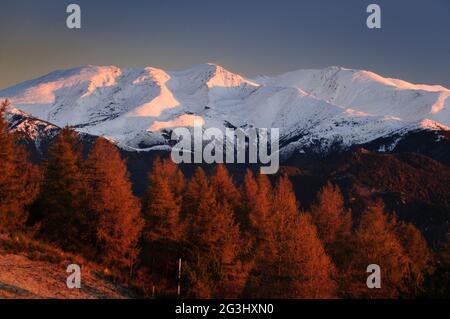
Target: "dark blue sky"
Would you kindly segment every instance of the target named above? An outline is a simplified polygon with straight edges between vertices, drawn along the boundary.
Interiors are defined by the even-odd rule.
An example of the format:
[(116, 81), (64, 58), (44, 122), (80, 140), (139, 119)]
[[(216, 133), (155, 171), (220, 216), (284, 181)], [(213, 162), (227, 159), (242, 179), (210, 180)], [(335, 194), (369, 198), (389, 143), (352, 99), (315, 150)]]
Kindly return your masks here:
[[(216, 62), (233, 71), (249, 76), (280, 73), (302, 68), (320, 68), (332, 65), (371, 70), (383, 75), (428, 84), (440, 84), (450, 87), (450, 0), (225, 0), (125, 0), (0, 0), (0, 88), (47, 73), (53, 70), (91, 64), (138, 67), (149, 65), (166, 69), (178, 69), (205, 62)], [(82, 9), (82, 30), (67, 30), (65, 7), (71, 3), (78, 3)], [(368, 30), (365, 23), (367, 17), (366, 8), (369, 3), (378, 3), (382, 9), (382, 30)]]

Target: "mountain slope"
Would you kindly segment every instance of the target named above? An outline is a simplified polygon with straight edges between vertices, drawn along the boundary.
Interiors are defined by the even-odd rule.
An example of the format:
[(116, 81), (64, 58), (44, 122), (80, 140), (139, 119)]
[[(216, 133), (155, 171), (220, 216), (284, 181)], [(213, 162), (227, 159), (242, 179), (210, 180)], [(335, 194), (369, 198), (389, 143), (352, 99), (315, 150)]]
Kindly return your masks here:
[(142, 69), (122, 69), (112, 66), (105, 67), (91, 66), (62, 71), (55, 71), (43, 77), (0, 91), (0, 98), (9, 98), (16, 107), (35, 117), (59, 126), (70, 125), (85, 133), (110, 137), (125, 149), (140, 150), (149, 150), (168, 144), (168, 133), (172, 128), (180, 126), (191, 127), (196, 120), (208, 127), (239, 127), (280, 128), (284, 155), (312, 150), (325, 151), (337, 143), (345, 148), (355, 144), (363, 144), (387, 136), (402, 136), (412, 131), (433, 130), (450, 130), (450, 91), (444, 87), (417, 85), (394, 79), (388, 79), (367, 71), (350, 70), (336, 67), (319, 70), (301, 70), (273, 77), (260, 78), (252, 81), (214, 64), (202, 64), (182, 71), (170, 72), (150, 67)]
[(326, 100), (332, 103), (350, 108), (356, 111), (374, 115), (396, 117), (406, 120), (419, 121), (426, 118), (440, 122), (445, 125), (450, 125), (450, 90), (440, 86), (418, 85), (395, 79), (381, 77), (373, 72), (347, 69), (339, 67), (332, 67), (321, 70), (301, 70), (287, 73), (271, 78), (263, 78), (260, 82), (266, 85), (275, 85), (299, 88), (321, 99)]
[(82, 289), (67, 289), (66, 282), (67, 274), (64, 266), (42, 261), (34, 261), (28, 258), (24, 255), (10, 254), (3, 254), (0, 250), (0, 298), (27, 299), (41, 299), (45, 298), (58, 299), (121, 299), (131, 297), (125, 295), (124, 291), (122, 291), (112, 283), (98, 277), (95, 273), (88, 271), (83, 273)]
[(450, 226), (450, 175), (450, 169), (442, 164), (422, 155), (408, 153), (390, 154), (380, 154), (363, 151), (357, 151), (343, 158), (340, 167), (331, 174), (331, 179), (339, 183), (348, 195), (352, 197), (350, 201), (354, 213), (366, 208), (367, 200), (381, 198), (389, 210), (394, 211), (402, 219), (415, 224), (430, 241), (435, 243), (445, 238)]
[(372, 152), (363, 148), (353, 150), (320, 158), (313, 159), (308, 162), (291, 160), (282, 168), (282, 172), (289, 174), (293, 183), (300, 203), (303, 209), (308, 210), (314, 201), (319, 190), (329, 181), (340, 186), (347, 205), (351, 208), (354, 221), (357, 222), (362, 213), (377, 203), (383, 202), (389, 212), (394, 212), (401, 219), (412, 223), (419, 228), (430, 243), (434, 245), (446, 238), (450, 225), (450, 167), (445, 165), (426, 156), (407, 152), (403, 153), (391, 154)]
[(36, 118), (24, 112), (12, 107), (6, 109), (5, 115), (7, 122), (8, 120), (10, 130), (17, 133), (22, 143), (29, 145), (31, 148), (32, 153), (41, 151), (45, 144), (46, 144), (56, 136), (60, 129), (60, 128), (53, 124)]
[[(86, 260), (79, 256), (65, 252), (54, 246), (23, 235), (9, 236), (5, 234), (0, 234), (0, 298), (29, 299), (40, 299), (44, 298), (59, 299), (119, 299), (136, 297), (132, 290), (114, 283), (105, 272), (105, 268)], [(69, 274), (66, 270), (70, 264), (81, 265), (81, 289), (68, 289), (66, 284)]]

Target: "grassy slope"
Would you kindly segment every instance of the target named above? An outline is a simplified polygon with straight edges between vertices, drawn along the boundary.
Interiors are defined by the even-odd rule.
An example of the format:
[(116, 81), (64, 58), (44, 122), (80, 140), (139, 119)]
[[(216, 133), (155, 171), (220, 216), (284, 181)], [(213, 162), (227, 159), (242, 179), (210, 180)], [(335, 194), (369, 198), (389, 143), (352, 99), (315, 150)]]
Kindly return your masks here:
[[(86, 262), (79, 257), (67, 254), (53, 247), (22, 237), (10, 238), (4, 235), (0, 235), (0, 298), (27, 298), (76, 299), (92, 299), (103, 298), (114, 299), (131, 297), (131, 293), (120, 287), (104, 277), (101, 270), (97, 265)], [(66, 283), (68, 273), (66, 273), (67, 266), (73, 263), (80, 264), (82, 289), (68, 289)]]

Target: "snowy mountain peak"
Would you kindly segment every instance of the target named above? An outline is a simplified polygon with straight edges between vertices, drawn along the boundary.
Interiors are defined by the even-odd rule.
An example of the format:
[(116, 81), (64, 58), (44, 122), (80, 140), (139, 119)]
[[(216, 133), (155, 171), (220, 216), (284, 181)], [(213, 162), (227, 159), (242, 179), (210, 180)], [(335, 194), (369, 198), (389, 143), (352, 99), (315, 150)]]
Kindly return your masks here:
[(209, 89), (220, 88), (234, 88), (242, 86), (257, 86), (259, 85), (248, 80), (237, 74), (231, 72), (227, 70), (221, 66), (213, 63), (206, 63), (202, 64), (196, 65), (183, 71), (173, 72), (174, 77), (181, 77), (191, 81), (192, 84), (194, 82), (200, 85), (206, 85)]
[(169, 74), (163, 70), (152, 67), (146, 67), (141, 73), (141, 74), (138, 78), (133, 81), (133, 84), (140, 84), (148, 82), (146, 81), (151, 81), (156, 83), (160, 85), (162, 85), (168, 81), (171, 78)]
[(450, 112), (448, 106), (450, 102), (450, 90), (441, 86), (419, 85), (396, 79), (386, 78), (370, 71), (346, 69), (339, 67), (330, 67), (322, 70), (300, 70), (283, 74), (270, 78), (265, 78), (260, 81), (261, 84), (271, 86), (275, 85), (298, 88), (320, 99), (325, 100), (331, 103), (373, 115), (398, 117), (406, 120), (410, 120), (428, 117), (436, 121), (443, 121), (445, 125), (450, 125)]
[(283, 147), (288, 150), (295, 150), (319, 142), (325, 147), (337, 140), (346, 145), (365, 142), (400, 131), (405, 132), (418, 129), (447, 130), (450, 125), (450, 91), (442, 86), (418, 85), (395, 79), (386, 78), (369, 71), (348, 69), (334, 66), (319, 70), (300, 70), (271, 77), (262, 77), (253, 81), (213, 63), (204, 63), (179, 71), (167, 71), (152, 67), (137, 69), (123, 69), (113, 66), (89, 66), (53, 72), (45, 76), (0, 91), (0, 98), (9, 98), (16, 107), (34, 117), (60, 126), (72, 125), (82, 132), (113, 138), (120, 145), (137, 149), (146, 149), (167, 143), (165, 131), (178, 126), (191, 126), (194, 121), (202, 121), (206, 126), (223, 127), (231, 125), (237, 127), (279, 127), (282, 139), (290, 142)]

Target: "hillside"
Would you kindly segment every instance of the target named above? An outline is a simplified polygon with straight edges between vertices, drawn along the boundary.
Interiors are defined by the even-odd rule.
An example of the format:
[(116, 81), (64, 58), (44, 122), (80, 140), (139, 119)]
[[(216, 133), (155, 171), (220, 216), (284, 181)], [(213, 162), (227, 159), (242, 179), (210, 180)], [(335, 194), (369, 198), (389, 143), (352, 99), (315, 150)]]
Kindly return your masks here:
[(328, 156), (323, 158), (293, 159), (287, 164), (291, 167), (302, 167), (308, 169), (301, 173), (287, 171), (293, 180), (299, 199), (305, 210), (309, 207), (319, 189), (328, 181), (338, 184), (342, 190), (348, 206), (352, 209), (355, 222), (366, 209), (381, 199), (390, 212), (395, 212), (401, 219), (412, 223), (417, 226), (432, 245), (444, 239), (447, 232), (450, 227), (450, 168), (446, 165), (427, 156), (409, 152), (388, 154), (369, 151), (363, 148), (347, 152)]
[[(80, 258), (73, 257), (34, 241), (24, 240), (24, 238), (18, 238), (11, 240), (2, 235), (0, 239), (1, 246), (0, 251), (0, 298), (49, 299), (120, 299), (133, 297), (129, 291), (116, 285), (100, 274), (96, 266), (91, 263), (82, 262)], [(79, 262), (82, 268), (82, 289), (68, 289), (66, 284), (67, 276), (66, 269), (69, 264)]]

